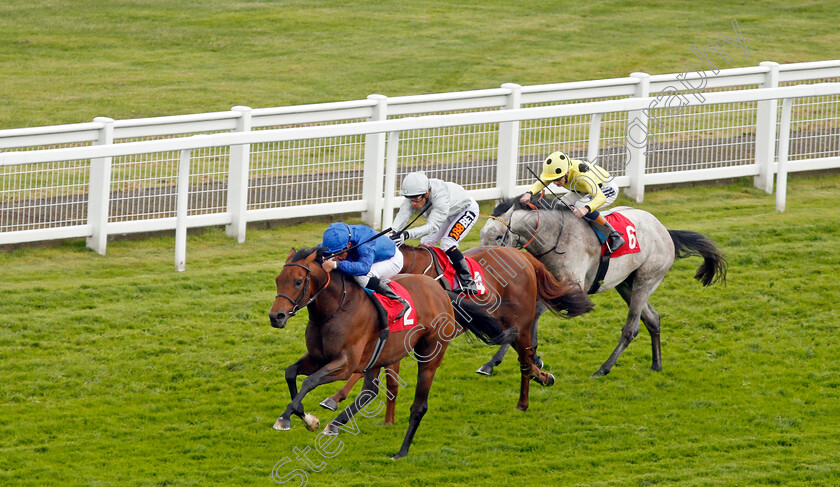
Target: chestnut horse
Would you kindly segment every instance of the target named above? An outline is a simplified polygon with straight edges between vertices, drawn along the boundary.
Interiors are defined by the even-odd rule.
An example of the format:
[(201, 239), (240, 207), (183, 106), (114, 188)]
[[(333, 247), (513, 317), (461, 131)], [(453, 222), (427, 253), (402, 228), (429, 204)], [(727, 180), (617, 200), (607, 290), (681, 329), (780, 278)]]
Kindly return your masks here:
[[(543, 304), (569, 318), (583, 314), (591, 309), (592, 304), (588, 297), (579, 286), (560, 282), (549, 272), (541, 262), (529, 254), (509, 247), (477, 247), (464, 252), (465, 256), (473, 258), (483, 267), (485, 275), (482, 283), (490, 292), (485, 296), (471, 296), (459, 295), (460, 302), (472, 302), (481, 306), (492, 316), (498, 319), (505, 330), (514, 329), (517, 336), (511, 344), (519, 355), (521, 376), (520, 387), (520, 396), (516, 407), (524, 412), (529, 407), (529, 381), (533, 380), (542, 385), (551, 386), (555, 380), (552, 374), (542, 371), (534, 362), (536, 345), (532, 335), (533, 325), (543, 310)], [(404, 258), (403, 274), (423, 274), (438, 278), (438, 273), (430, 249), (424, 246), (414, 247), (404, 244), (400, 248)], [(388, 366), (393, 373), (386, 374), (388, 392), (385, 424), (393, 424), (395, 400), (399, 387), (397, 382), (399, 363)], [(346, 398), (355, 383), (362, 375), (357, 374), (336, 394), (320, 403), (323, 407), (333, 410), (337, 409), (337, 403)]]
[[(507, 338), (498, 321), (470, 302), (457, 303), (458, 311), (454, 310), (452, 299), (458, 296), (454, 293), (448, 294), (438, 283), (426, 276), (413, 275), (399, 276), (396, 280), (407, 289), (414, 303), (418, 323), (410, 329), (391, 333), (375, 363), (370, 364), (379, 333), (378, 316), (375, 306), (364, 290), (340, 271), (327, 272), (322, 268), (324, 247), (290, 252), (281, 273), (275, 278), (277, 293), (269, 315), (272, 327), (283, 328), (289, 318), (305, 306), (309, 311), (309, 320), (305, 332), (307, 352), (284, 372), (292, 401), (275, 423), (274, 429), (290, 430), (292, 413), (301, 418), (311, 432), (317, 430), (321, 422), (313, 415), (305, 413), (302, 402), (305, 395), (319, 385), (348, 378), (354, 373), (366, 370), (362, 394), (324, 430), (328, 434), (337, 434), (339, 427), (351, 419), (354, 414), (376, 396), (376, 381), (381, 367), (397, 362), (413, 349), (418, 360), (418, 379), (407, 432), (400, 450), (394, 458), (404, 457), (427, 407), (427, 399), (436, 370), (441, 363), (449, 341), (466, 329), (487, 343), (501, 344)], [(298, 392), (297, 375), (308, 375)]]

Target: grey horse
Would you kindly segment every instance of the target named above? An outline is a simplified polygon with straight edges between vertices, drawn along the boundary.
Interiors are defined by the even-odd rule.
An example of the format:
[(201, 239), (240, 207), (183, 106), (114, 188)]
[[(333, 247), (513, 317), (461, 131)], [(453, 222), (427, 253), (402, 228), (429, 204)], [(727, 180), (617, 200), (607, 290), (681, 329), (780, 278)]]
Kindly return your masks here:
[[(652, 370), (661, 371), (660, 316), (648, 301), (676, 259), (691, 256), (701, 256), (703, 260), (694, 277), (706, 287), (718, 281), (725, 282), (727, 265), (724, 255), (710, 239), (696, 232), (666, 229), (654, 216), (645, 211), (627, 207), (615, 208), (633, 223), (636, 228), (617, 228), (631, 247), (638, 247), (640, 251), (611, 259), (608, 270), (595, 293), (601, 293), (614, 288), (629, 306), (628, 315), (617, 346), (592, 377), (607, 375), (620, 355), (638, 333), (640, 318), (651, 336), (652, 352)], [(553, 200), (543, 201), (538, 210), (522, 209), (516, 197), (500, 201), (480, 233), (481, 245), (514, 246), (524, 248), (542, 261), (555, 276), (575, 282), (583, 289), (591, 292), (600, 260), (601, 246), (596, 235), (585, 220), (575, 217), (565, 206), (560, 206)], [(500, 363), (506, 349), (500, 348), (496, 355), (479, 369), (479, 373), (489, 374), (494, 366)]]

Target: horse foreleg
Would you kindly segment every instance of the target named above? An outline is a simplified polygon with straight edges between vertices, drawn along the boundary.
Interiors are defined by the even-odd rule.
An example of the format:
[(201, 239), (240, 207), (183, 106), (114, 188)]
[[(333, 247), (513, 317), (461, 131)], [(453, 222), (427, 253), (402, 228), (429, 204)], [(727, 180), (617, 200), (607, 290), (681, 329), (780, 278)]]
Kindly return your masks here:
[(398, 374), (399, 370), (399, 361), (385, 368), (386, 382), (386, 394), (387, 398), (386, 407), (386, 413), (383, 425), (394, 425), (396, 400), (400, 387), (404, 386), (404, 382), (401, 383), (401, 379)]
[[(353, 402), (349, 405), (333, 420), (328, 424), (324, 431), (325, 434), (335, 435), (339, 433), (339, 428), (352, 419), (358, 411), (362, 410), (366, 405), (378, 395), (379, 386), (377, 379), (381, 368), (374, 368), (365, 373), (362, 390), (356, 397)], [(375, 416), (375, 413), (370, 416)]]
[(591, 377), (595, 377), (607, 375), (621, 354), (638, 333), (639, 329), (639, 322), (642, 310), (647, 304), (646, 302), (639, 303), (631, 299), (631, 304), (627, 320), (623, 328), (618, 344), (607, 360), (601, 366)]
[(495, 366), (498, 366), (503, 360), (505, 355), (510, 347), (510, 344), (501, 344), (498, 349), (491, 359), (476, 370), (476, 373), (483, 375), (490, 376)]
[(309, 375), (317, 370), (317, 365), (308, 353), (304, 355), (296, 362), (285, 369), (285, 379), (289, 388), (290, 396), (293, 399), (298, 393), (296, 380), (299, 375)]
[(323, 407), (332, 411), (336, 411), (338, 404), (348, 397), (349, 393), (358, 381), (365, 376), (361, 373), (354, 373), (343, 387), (332, 396), (323, 400), (319, 404)]
[(296, 383), (294, 379), (298, 373), (305, 373), (305, 366), (313, 363), (307, 354), (294, 365), (287, 368), (286, 377), (289, 384), (290, 392), (294, 394), (290, 403), (273, 426), (277, 430), (288, 430), (291, 426), (290, 418), (293, 413), (302, 419), (310, 431), (315, 431), (319, 426), (319, 421), (315, 416), (304, 412), (302, 401), (306, 394), (319, 385), (332, 382), (338, 379), (346, 367), (348, 359), (343, 355), (338, 359), (331, 362), (312, 373), (302, 382), (300, 391), (296, 391)]

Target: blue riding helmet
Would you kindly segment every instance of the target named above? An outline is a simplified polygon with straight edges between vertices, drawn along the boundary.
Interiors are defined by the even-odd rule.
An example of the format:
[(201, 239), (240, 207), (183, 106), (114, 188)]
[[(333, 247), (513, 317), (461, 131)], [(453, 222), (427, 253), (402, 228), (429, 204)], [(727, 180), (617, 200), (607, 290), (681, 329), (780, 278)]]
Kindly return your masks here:
[(346, 223), (340, 222), (330, 224), (328, 228), (325, 231), (323, 237), (323, 245), (327, 247), (327, 251), (331, 253), (337, 252), (345, 249), (350, 241), (351, 235), (350, 227)]

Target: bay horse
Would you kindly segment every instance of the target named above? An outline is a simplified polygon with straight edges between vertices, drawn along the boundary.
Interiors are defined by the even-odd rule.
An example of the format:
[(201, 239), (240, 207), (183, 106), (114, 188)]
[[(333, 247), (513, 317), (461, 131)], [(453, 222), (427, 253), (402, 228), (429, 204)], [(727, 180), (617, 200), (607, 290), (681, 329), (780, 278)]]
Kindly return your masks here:
[[(636, 227), (618, 228), (631, 248), (638, 247), (640, 251), (612, 259), (597, 293), (601, 293), (614, 288), (628, 305), (628, 313), (618, 344), (608, 358), (592, 376), (596, 377), (608, 374), (618, 358), (638, 333), (640, 318), (651, 336), (652, 356), (651, 370), (661, 371), (660, 316), (648, 301), (676, 259), (691, 256), (701, 256), (703, 260), (694, 277), (706, 286), (726, 279), (727, 263), (723, 254), (713, 242), (703, 235), (695, 232), (668, 229), (650, 213), (639, 209), (623, 207), (617, 209)], [(574, 216), (569, 209), (553, 200), (543, 200), (535, 211), (523, 208), (516, 197), (503, 200), (496, 206), (480, 233), (481, 245), (492, 245), (522, 247), (535, 256), (558, 278), (565, 278), (587, 290), (592, 290), (600, 260), (601, 244), (588, 223)]]
[[(529, 385), (531, 380), (546, 386), (553, 385), (555, 379), (553, 375), (544, 371), (535, 363), (536, 341), (531, 332), (539, 316), (547, 307), (568, 318), (581, 315), (591, 309), (592, 303), (579, 286), (559, 281), (549, 272), (541, 262), (529, 254), (512, 248), (492, 247), (477, 247), (464, 252), (465, 256), (475, 259), (484, 268), (484, 277), (481, 283), (489, 292), (483, 296), (473, 296), (459, 295), (460, 302), (473, 302), (499, 321), (505, 330), (515, 330), (516, 339), (501, 346), (513, 346), (518, 353), (520, 365), (520, 394), (516, 407), (522, 411), (528, 410), (529, 402)], [(399, 247), (405, 260), (401, 273), (427, 275), (444, 282), (436, 267), (432, 250), (424, 246), (415, 247), (404, 244)], [(399, 389), (398, 378), (399, 363), (389, 366), (392, 373), (386, 374), (387, 388), (387, 402), (385, 424), (393, 424), (395, 401)], [(325, 408), (335, 410), (338, 402), (345, 398), (361, 375), (357, 374), (336, 394), (320, 403)]]
[[(301, 308), (308, 308), (309, 318), (305, 333), (307, 353), (284, 371), (292, 401), (274, 424), (274, 430), (288, 430), (291, 426), (291, 414), (300, 417), (311, 432), (320, 427), (318, 418), (304, 411), (302, 401), (305, 395), (317, 386), (338, 380), (346, 380), (354, 373), (367, 369), (362, 393), (342, 414), (327, 426), (325, 434), (337, 434), (339, 427), (348, 421), (376, 395), (376, 382), (381, 367), (397, 362), (413, 350), (418, 360), (418, 376), (414, 401), (411, 407), (408, 430), (396, 458), (405, 456), (419, 424), (427, 409), (427, 398), (437, 369), (441, 363), (449, 341), (466, 329), (486, 343), (500, 344), (507, 338), (498, 320), (484, 313), (479, 306), (469, 302), (457, 303), (458, 311), (453, 308), (453, 299), (458, 295), (448, 293), (430, 277), (419, 275), (399, 276), (396, 280), (407, 289), (414, 303), (418, 323), (410, 329), (391, 333), (375, 363), (368, 365), (373, 355), (379, 331), (377, 310), (366, 292), (339, 269), (328, 272), (322, 268), (324, 247), (290, 251), (281, 272), (276, 278), (276, 297), (269, 313), (271, 327), (282, 328)], [(297, 387), (297, 375), (307, 375), (299, 391)]]

